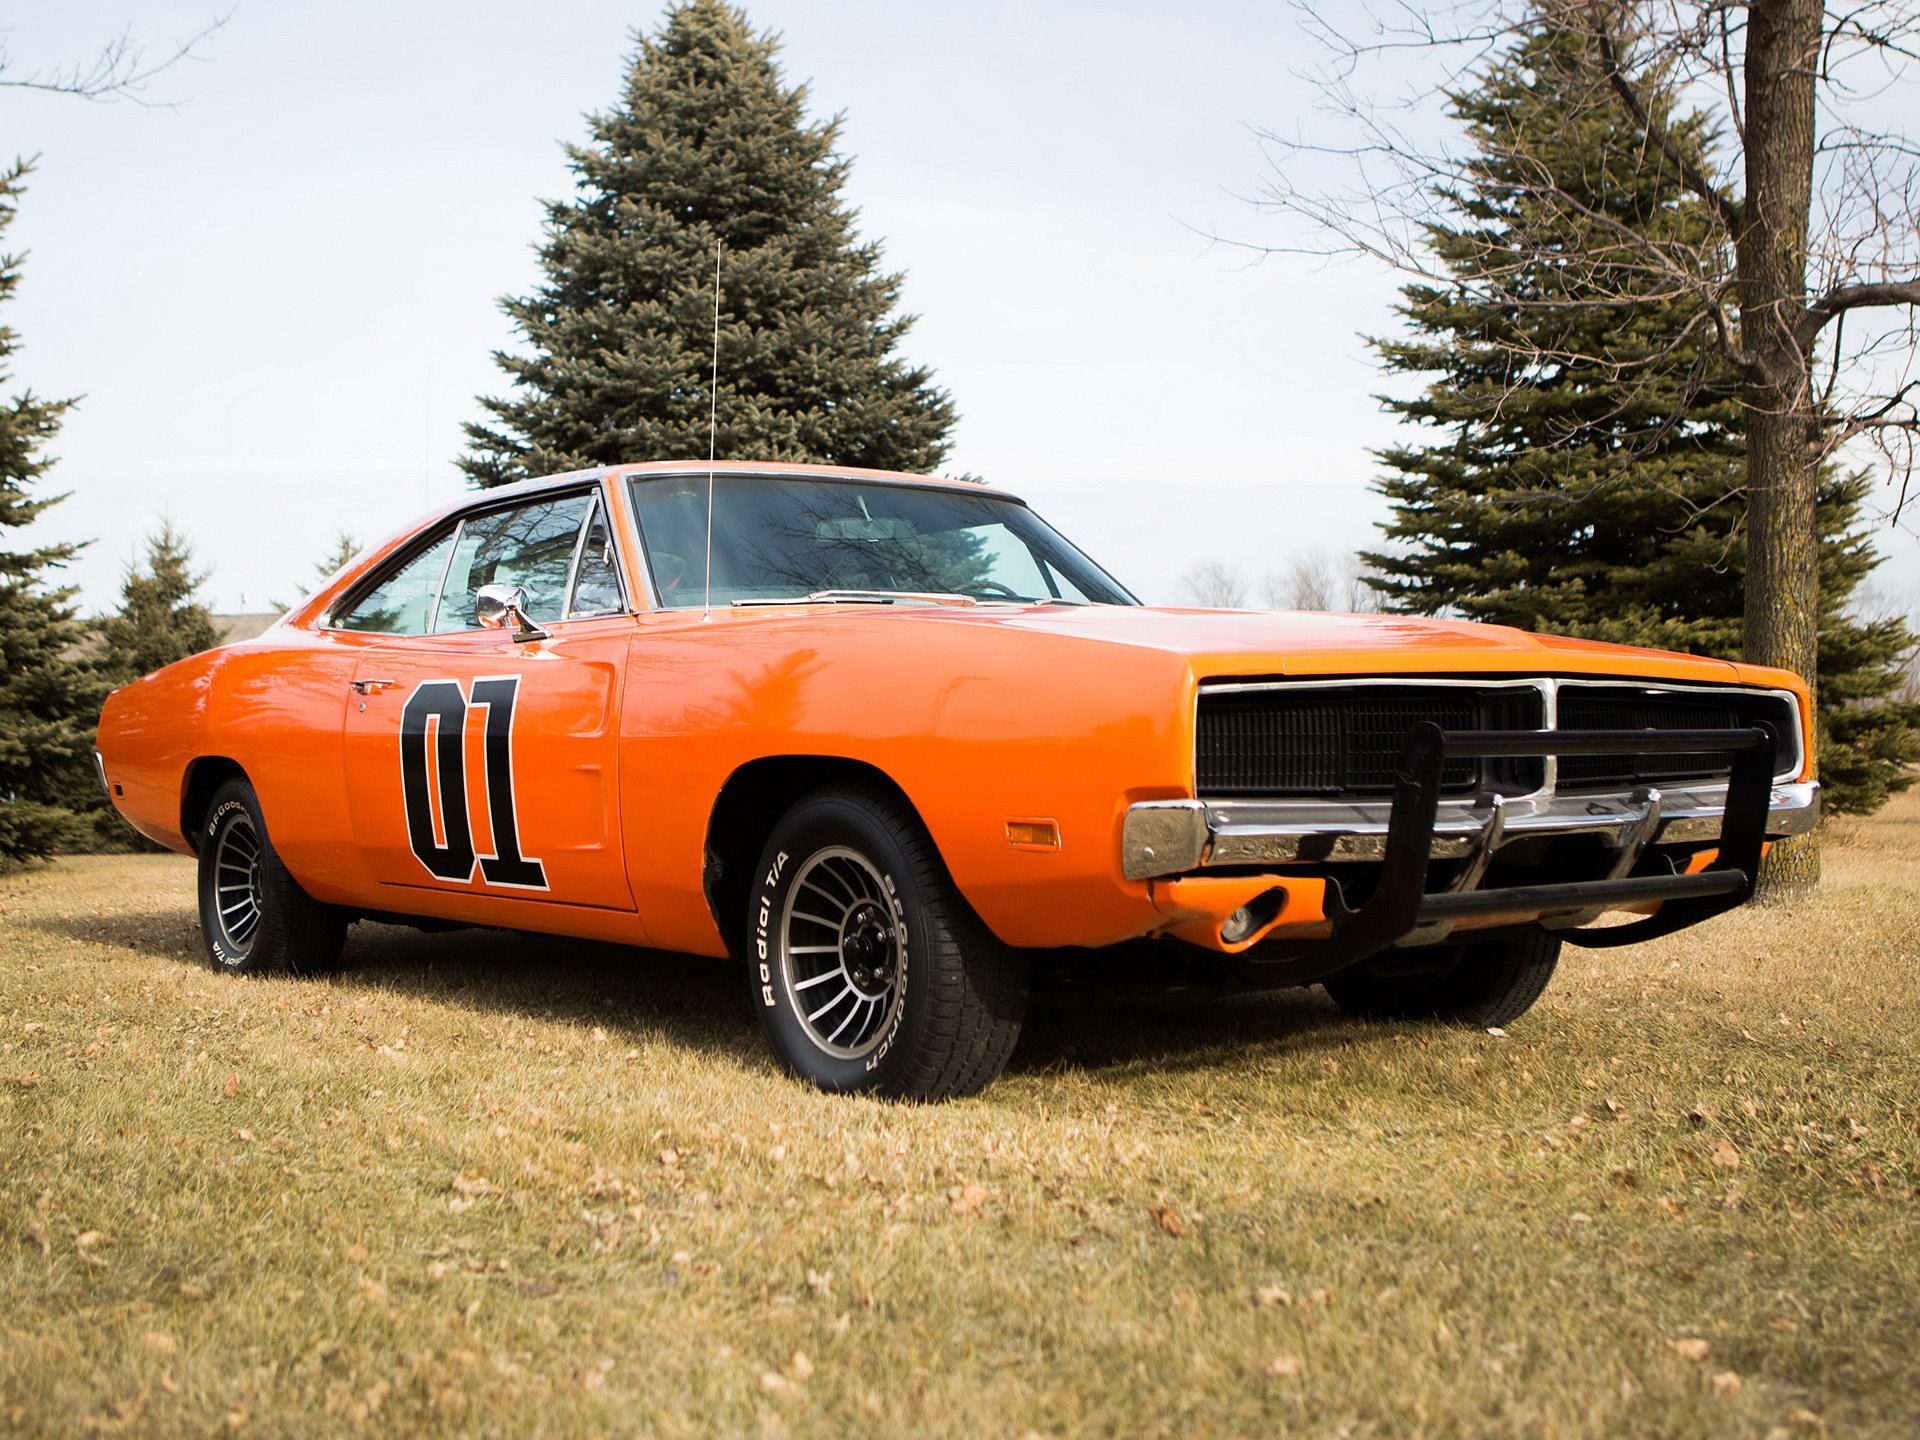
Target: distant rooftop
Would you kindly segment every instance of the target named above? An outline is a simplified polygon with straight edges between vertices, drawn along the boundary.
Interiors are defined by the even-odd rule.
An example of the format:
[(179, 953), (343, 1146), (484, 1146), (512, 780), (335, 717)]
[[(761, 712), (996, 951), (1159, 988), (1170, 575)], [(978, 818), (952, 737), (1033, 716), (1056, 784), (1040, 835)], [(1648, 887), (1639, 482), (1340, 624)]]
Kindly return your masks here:
[(257, 637), (280, 618), (280, 612), (252, 614), (216, 614), (211, 618), (221, 635), (222, 643), (247, 640)]

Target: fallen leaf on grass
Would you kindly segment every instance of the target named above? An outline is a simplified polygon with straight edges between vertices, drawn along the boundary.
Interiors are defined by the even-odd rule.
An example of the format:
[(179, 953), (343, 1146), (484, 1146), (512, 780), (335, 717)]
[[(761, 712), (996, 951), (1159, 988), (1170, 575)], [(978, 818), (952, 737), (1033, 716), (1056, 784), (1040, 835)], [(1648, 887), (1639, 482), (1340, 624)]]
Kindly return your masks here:
[(989, 1192), (986, 1187), (976, 1182), (971, 1182), (962, 1187), (956, 1187), (949, 1191), (949, 1199), (954, 1213), (963, 1215), (977, 1212), (989, 1197)]
[(1272, 1306), (1291, 1307), (1294, 1303), (1294, 1298), (1288, 1290), (1278, 1286), (1265, 1286), (1256, 1288), (1255, 1295), (1256, 1304), (1263, 1307)]
[(1690, 1337), (1675, 1339), (1669, 1342), (1673, 1351), (1683, 1359), (1694, 1362), (1704, 1362), (1711, 1354), (1711, 1343), (1704, 1338)]
[(1712, 1163), (1717, 1167), (1729, 1170), (1738, 1170), (1741, 1164), (1740, 1152), (1727, 1140), (1722, 1138), (1715, 1142), (1711, 1158)]
[(787, 1373), (795, 1380), (803, 1383), (811, 1378), (816, 1369), (802, 1351), (795, 1350), (790, 1357), (787, 1367)]
[(1729, 1397), (1739, 1394), (1743, 1386), (1742, 1378), (1736, 1373), (1731, 1371), (1720, 1371), (1711, 1377), (1711, 1387), (1715, 1394), (1724, 1397)]
[(1149, 1207), (1148, 1213), (1158, 1226), (1169, 1235), (1176, 1238), (1186, 1238), (1190, 1233), (1189, 1226), (1172, 1206), (1163, 1204)]
[(1270, 1375), (1281, 1378), (1295, 1378), (1302, 1373), (1303, 1363), (1299, 1356), (1288, 1354), (1277, 1356), (1269, 1363), (1267, 1370)]
[(241, 1080), (237, 1073), (227, 1075), (222, 1087), (222, 1093), (228, 1098), (233, 1098), (239, 1095), (241, 1088)]

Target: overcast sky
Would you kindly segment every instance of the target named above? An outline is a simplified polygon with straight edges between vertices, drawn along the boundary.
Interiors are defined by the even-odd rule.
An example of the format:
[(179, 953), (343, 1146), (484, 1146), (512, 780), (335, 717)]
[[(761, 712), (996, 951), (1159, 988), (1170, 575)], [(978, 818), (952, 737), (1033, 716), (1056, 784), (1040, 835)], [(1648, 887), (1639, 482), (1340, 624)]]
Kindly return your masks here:
[[(295, 598), (339, 529), (371, 541), (462, 492), (460, 426), (503, 379), (488, 356), (513, 338), (494, 300), (531, 287), (541, 199), (570, 190), (559, 143), (584, 137), (583, 115), (615, 101), (633, 26), (653, 27), (659, 7), (584, 0), (239, 1), (224, 29), (149, 89), (161, 109), (0, 91), (0, 114), (12, 151), (41, 157), (7, 244), (30, 255), (9, 322), (22, 336), (14, 380), (46, 396), (84, 395), (61, 434), (48, 487), (73, 492), (34, 528), (37, 538), (95, 540), (71, 572), (88, 610), (113, 606), (122, 570), (164, 512), (191, 536), (217, 610), (258, 609)], [(863, 234), (882, 239), (919, 322), (904, 346), (951, 390), (961, 415), (950, 465), (1017, 491), (1152, 602), (1179, 599), (1182, 572), (1212, 557), (1255, 577), (1306, 551), (1366, 545), (1381, 514), (1369, 451), (1395, 435), (1373, 396), (1384, 383), (1360, 337), (1392, 328), (1393, 280), (1371, 269), (1280, 257), (1258, 264), (1203, 237), (1216, 228), (1254, 241), (1290, 238), (1247, 205), (1263, 166), (1250, 126), (1292, 127), (1313, 103), (1296, 71), (1309, 57), (1292, 8), (1275, 2), (904, 5), (894, 0), (750, 0), (752, 21), (781, 32), (787, 78), (808, 81), (814, 116), (841, 112)], [(14, 71), (91, 54), (126, 24), (152, 55), (201, 28), (231, 0), (66, 0), (3, 9)], [(1920, 543), (1883, 532), (1885, 590), (1920, 596)]]

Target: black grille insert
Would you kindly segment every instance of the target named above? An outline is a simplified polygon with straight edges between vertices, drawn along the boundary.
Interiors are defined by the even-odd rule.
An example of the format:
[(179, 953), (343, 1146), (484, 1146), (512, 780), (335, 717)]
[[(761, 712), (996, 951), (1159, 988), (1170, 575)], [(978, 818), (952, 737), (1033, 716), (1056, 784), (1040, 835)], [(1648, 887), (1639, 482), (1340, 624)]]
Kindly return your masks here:
[[(1559, 691), (1558, 722), (1560, 729), (1645, 730), (1708, 730), (1742, 728), (1761, 723), (1771, 724), (1780, 736), (1779, 761), (1783, 767), (1797, 768), (1794, 713), (1781, 697), (1745, 692), (1681, 693), (1636, 686), (1563, 685)], [(1558, 788), (1562, 790), (1618, 790), (1636, 785), (1723, 781), (1729, 776), (1733, 758), (1727, 751), (1695, 754), (1570, 756), (1560, 760)]]
[[(1542, 696), (1532, 687), (1405, 686), (1299, 690), (1273, 689), (1201, 692), (1198, 710), (1196, 762), (1198, 795), (1202, 798), (1259, 797), (1374, 798), (1391, 796), (1395, 766), (1411, 725), (1426, 719), (1446, 730), (1536, 729), (1544, 724)], [(1442, 793), (1459, 795), (1491, 790), (1521, 794), (1540, 787), (1543, 769), (1538, 759), (1448, 760), (1442, 778)]]

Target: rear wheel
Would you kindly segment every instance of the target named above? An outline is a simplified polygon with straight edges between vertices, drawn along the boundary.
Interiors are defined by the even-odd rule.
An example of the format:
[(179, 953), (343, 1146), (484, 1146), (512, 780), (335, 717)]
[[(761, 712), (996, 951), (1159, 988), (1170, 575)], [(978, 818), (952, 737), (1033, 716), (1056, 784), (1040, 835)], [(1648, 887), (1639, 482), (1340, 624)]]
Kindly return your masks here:
[(1001, 1072), (1016, 1042), (1027, 1001), (1026, 957), (998, 943), (960, 897), (925, 831), (901, 802), (875, 788), (824, 789), (800, 800), (777, 825), (761, 860), (747, 919), (753, 993), (771, 1048), (785, 1069), (829, 1091), (874, 1093), (917, 1100), (937, 1100), (977, 1093)]
[(1346, 1012), (1367, 1018), (1433, 1020), (1479, 1028), (1505, 1025), (1530, 1009), (1552, 978), (1561, 949), (1560, 938), (1536, 927), (1491, 939), (1410, 952), (1393, 952), (1322, 982), (1326, 991)]
[(348, 922), (347, 912), (310, 898), (282, 865), (272, 845), (257, 798), (250, 783), (238, 778), (225, 782), (214, 795), (199, 837), (199, 907), (203, 942), (211, 965), (219, 971), (252, 974), (278, 970), (307, 975), (337, 966)]

